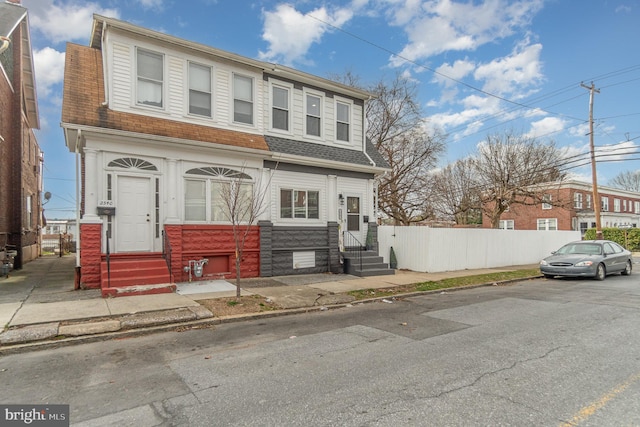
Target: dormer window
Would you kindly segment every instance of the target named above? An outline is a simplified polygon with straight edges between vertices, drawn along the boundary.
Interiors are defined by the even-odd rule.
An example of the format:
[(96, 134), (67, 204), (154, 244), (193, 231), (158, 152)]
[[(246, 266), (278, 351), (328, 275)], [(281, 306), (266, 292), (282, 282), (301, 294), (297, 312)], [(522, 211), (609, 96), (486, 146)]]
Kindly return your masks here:
[(201, 65), (189, 62), (189, 113), (192, 114), (208, 117), (212, 117), (212, 96), (211, 67)]
[(246, 124), (253, 125), (253, 79), (245, 76), (234, 74), (233, 87), (234, 111), (234, 122), (242, 123)]
[(157, 53), (138, 48), (136, 52), (137, 88), (137, 97), (136, 99), (138, 104), (163, 108), (164, 66), (164, 58), (162, 54)]

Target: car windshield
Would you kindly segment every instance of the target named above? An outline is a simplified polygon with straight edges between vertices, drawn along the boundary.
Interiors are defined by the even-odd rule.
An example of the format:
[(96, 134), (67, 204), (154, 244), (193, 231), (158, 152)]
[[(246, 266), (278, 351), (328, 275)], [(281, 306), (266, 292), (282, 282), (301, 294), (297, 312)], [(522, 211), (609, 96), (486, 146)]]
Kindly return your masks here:
[(597, 244), (583, 243), (577, 243), (573, 244), (569, 244), (564, 246), (557, 251), (558, 254), (579, 254), (596, 255), (600, 255), (602, 252), (601, 246)]

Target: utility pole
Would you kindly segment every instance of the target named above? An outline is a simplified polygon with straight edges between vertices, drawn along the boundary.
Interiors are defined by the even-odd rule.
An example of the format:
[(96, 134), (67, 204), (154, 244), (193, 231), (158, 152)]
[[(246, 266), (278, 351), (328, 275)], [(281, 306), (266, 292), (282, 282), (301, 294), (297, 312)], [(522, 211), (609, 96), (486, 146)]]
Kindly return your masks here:
[(589, 125), (590, 147), (591, 166), (592, 174), (593, 197), (594, 201), (594, 212), (596, 223), (596, 239), (603, 239), (603, 236), (601, 224), (601, 214), (600, 216), (601, 202), (598, 193), (597, 178), (595, 152), (594, 145), (593, 112), (594, 93), (600, 93), (600, 89), (595, 89), (594, 83), (591, 81), (591, 87), (581, 83), (582, 87), (587, 89), (590, 91), (589, 114)]

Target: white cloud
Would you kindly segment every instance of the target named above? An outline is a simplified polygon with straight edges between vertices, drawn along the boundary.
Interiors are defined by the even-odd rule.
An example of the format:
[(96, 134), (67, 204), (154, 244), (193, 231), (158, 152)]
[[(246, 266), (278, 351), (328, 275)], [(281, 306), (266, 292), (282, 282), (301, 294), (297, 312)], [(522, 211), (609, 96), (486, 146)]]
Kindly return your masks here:
[(533, 138), (542, 137), (547, 137), (552, 134), (560, 131), (564, 129), (565, 125), (565, 121), (559, 118), (553, 117), (546, 117), (538, 121), (532, 122), (530, 131), (525, 136)]
[(32, 29), (41, 33), (53, 43), (82, 40), (87, 41), (90, 35), (92, 24), (92, 17), (94, 13), (106, 16), (118, 18), (120, 13), (115, 9), (103, 8), (96, 2), (67, 1), (69, 2), (40, 0), (24, 0), (23, 4), (29, 11), (30, 24)]
[[(353, 17), (354, 10), (349, 8), (341, 8), (330, 11), (324, 7), (313, 10), (306, 14), (301, 13), (289, 4), (279, 4), (274, 11), (264, 12), (264, 27), (262, 37), (269, 45), (269, 49), (265, 52), (259, 52), (259, 57), (264, 60), (279, 62), (289, 65), (295, 62), (308, 62), (305, 57), (312, 44), (320, 42), (324, 34), (332, 30), (332, 26), (341, 27)], [(355, 6), (361, 6), (364, 2), (357, 2)]]
[(51, 91), (51, 87), (63, 81), (64, 71), (65, 53), (57, 51), (49, 46), (39, 50), (34, 50), (33, 54), (36, 77), (36, 83), (39, 94), (45, 96), (49, 95)]
[(409, 41), (397, 57), (391, 57), (391, 63), (395, 66), (403, 65), (405, 59), (416, 61), (449, 51), (472, 51), (485, 44), (512, 35), (517, 28), (527, 25), (532, 17), (543, 5), (543, 0), (523, 0), (515, 2), (504, 0), (490, 0), (482, 2), (458, 2), (451, 0), (408, 0), (401, 3), (391, 2), (389, 11), (391, 25), (403, 26)]
[(447, 88), (456, 84), (455, 80), (460, 81), (471, 73), (472, 73), (476, 66), (474, 62), (467, 60), (457, 60), (451, 65), (447, 63), (443, 64), (435, 70), (434, 80), (442, 84)]
[(164, 0), (138, 0), (138, 1), (142, 6), (143, 8), (152, 9), (162, 9)]

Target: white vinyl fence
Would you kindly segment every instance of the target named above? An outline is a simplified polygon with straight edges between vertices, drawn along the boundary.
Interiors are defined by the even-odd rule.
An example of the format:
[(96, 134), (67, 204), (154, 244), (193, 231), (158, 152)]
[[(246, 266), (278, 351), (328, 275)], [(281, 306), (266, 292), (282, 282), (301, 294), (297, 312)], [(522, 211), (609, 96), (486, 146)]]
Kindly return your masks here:
[(412, 226), (378, 226), (379, 254), (384, 257), (384, 262), (389, 263), (390, 247), (394, 248), (398, 264), (396, 268), (422, 272), (439, 272), (472, 269), (502, 267), (516, 265), (535, 264), (566, 243), (581, 239), (580, 231), (545, 231), (477, 229), (435, 228)]

